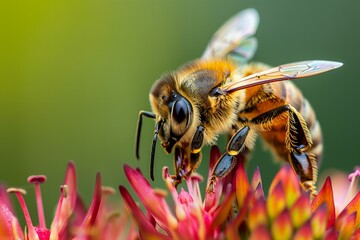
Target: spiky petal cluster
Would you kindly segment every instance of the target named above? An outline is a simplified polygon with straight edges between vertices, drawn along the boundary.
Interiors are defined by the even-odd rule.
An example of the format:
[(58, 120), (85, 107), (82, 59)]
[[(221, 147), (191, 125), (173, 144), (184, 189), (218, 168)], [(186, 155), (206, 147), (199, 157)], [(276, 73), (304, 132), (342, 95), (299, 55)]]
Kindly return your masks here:
[(26, 225), (25, 232), (22, 231), (17, 218), (14, 213), (9, 197), (3, 187), (1, 187), (0, 196), (0, 239), (25, 239), (29, 240), (68, 239), (88, 239), (87, 237), (91, 231), (96, 219), (100, 204), (101, 194), (101, 176), (97, 173), (94, 193), (92, 201), (88, 210), (84, 208), (80, 199), (77, 193), (77, 188), (76, 171), (74, 163), (70, 162), (67, 168), (64, 184), (61, 187), (61, 192), (55, 212), (55, 216), (51, 224), (50, 228), (47, 228), (43, 210), (40, 184), (46, 181), (46, 177), (42, 175), (32, 176), (28, 178), (28, 182), (34, 184), (37, 204), (39, 226), (34, 226), (23, 196), (26, 192), (22, 189), (16, 188), (11, 188), (7, 189), (7, 193), (14, 193), (18, 199), (25, 218)]
[[(244, 233), (252, 239), (267, 239), (358, 239), (360, 232), (360, 216), (357, 217), (357, 213), (360, 213), (360, 193), (357, 189), (357, 195), (353, 195), (349, 204), (344, 208), (339, 210), (340, 214), (336, 214), (335, 208), (334, 195), (330, 177), (327, 178), (318, 195), (312, 200), (308, 193), (304, 192), (300, 186), (297, 178), (289, 166), (284, 166), (275, 177), (271, 184), (267, 200), (262, 194), (262, 190), (260, 190), (261, 194), (255, 194), (261, 187), (260, 183), (255, 189), (253, 182), (247, 195), (241, 194), (236, 196), (239, 199), (250, 199), (244, 201), (248, 208), (247, 221), (243, 223), (246, 227)], [(354, 178), (350, 180), (355, 182), (355, 175)], [(241, 168), (237, 171), (242, 171)], [(354, 192), (351, 188), (350, 191)]]
[[(129, 181), (146, 210), (146, 214), (142, 212), (125, 188), (120, 185), (120, 191), (128, 207), (128, 211), (132, 214), (138, 226), (140, 235), (144, 239), (274, 239), (360, 239), (360, 193), (358, 189), (354, 190), (356, 180), (360, 174), (359, 169), (351, 175), (350, 190), (353, 194), (350, 201), (345, 208), (338, 210), (339, 214), (335, 211), (334, 194), (330, 178), (328, 178), (316, 197), (312, 200), (309, 194), (303, 191), (297, 177), (289, 166), (283, 166), (271, 183), (267, 198), (265, 197), (259, 169), (256, 169), (251, 181), (248, 180), (242, 161), (239, 161), (237, 168), (232, 175), (218, 181), (214, 193), (206, 193), (203, 202), (200, 194), (199, 185), (201, 178), (196, 175), (186, 179), (187, 191), (182, 189), (178, 192), (173, 186), (166, 167), (164, 170), (164, 180), (174, 202), (173, 207), (169, 206), (165, 199), (167, 192), (163, 190), (153, 189), (140, 171), (125, 165), (124, 170)], [(219, 150), (214, 146), (211, 151), (210, 166), (209, 173), (220, 155)]]
[[(232, 175), (220, 180), (215, 187), (214, 193), (206, 194), (203, 201), (200, 193), (199, 182), (203, 179), (198, 175), (194, 174), (186, 180), (187, 187), (187, 191), (182, 188), (178, 193), (173, 185), (172, 179), (168, 173), (166, 166), (163, 171), (163, 177), (174, 202), (174, 206), (173, 210), (167, 203), (166, 200), (167, 191), (157, 189), (153, 189), (140, 171), (125, 165), (124, 170), (129, 181), (147, 211), (146, 215), (143, 213), (129, 194), (125, 187), (120, 186), (120, 191), (122, 196), (125, 201), (129, 211), (133, 216), (138, 226), (140, 234), (143, 239), (215, 239), (223, 237), (223, 228), (227, 228), (225, 224), (230, 217), (234, 220), (238, 218), (232, 214), (232, 206), (235, 199), (235, 187), (230, 181), (233, 177)], [(220, 155), (218, 148), (213, 148), (211, 152), (210, 166), (209, 173)]]

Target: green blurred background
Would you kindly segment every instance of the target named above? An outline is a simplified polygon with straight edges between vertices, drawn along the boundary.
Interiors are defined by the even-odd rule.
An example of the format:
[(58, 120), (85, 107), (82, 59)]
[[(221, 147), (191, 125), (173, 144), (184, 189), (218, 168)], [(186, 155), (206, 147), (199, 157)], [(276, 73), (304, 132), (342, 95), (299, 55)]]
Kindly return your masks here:
[[(260, 25), (256, 35), (259, 41), (259, 47), (254, 59), (273, 65), (308, 59), (325, 59), (345, 62), (342, 68), (323, 75), (296, 82), (315, 109), (322, 126), (325, 144), (325, 158), (320, 170), (336, 168), (349, 172), (359, 162), (357, 153), (360, 131), (358, 120), (360, 116), (358, 93), (360, 85), (357, 75), (360, 36), (358, 11), (360, 4), (355, 1), (331, 1), (327, 0), (311, 1), (214, 1), (167, 1), (163, 0), (142, 1), (25, 1), (21, 3), (0, 3), (0, 74), (1, 78), (0, 97), (0, 160), (0, 179), (11, 186), (23, 187), (32, 192), (26, 181), (27, 176), (34, 174), (47, 174), (48, 182), (43, 188), (45, 207), (49, 219), (58, 197), (59, 187), (63, 180), (66, 166), (70, 159), (75, 161), (78, 171), (79, 192), (88, 204), (92, 194), (96, 172), (102, 172), (103, 184), (116, 188), (120, 184), (127, 185), (122, 168), (124, 163), (140, 167), (147, 177), (149, 169), (149, 154), (153, 133), (154, 121), (144, 120), (140, 162), (135, 160), (133, 147), (138, 110), (149, 110), (148, 93), (152, 84), (162, 73), (173, 70), (184, 63), (200, 56), (211, 36), (223, 22), (243, 8), (254, 7), (260, 12)], [(259, 140), (250, 167), (260, 166), (266, 189), (278, 168), (267, 151), (263, 151)], [(155, 168), (156, 174), (155, 186), (162, 187), (161, 174), (162, 166), (169, 165), (172, 172), (172, 156), (165, 155), (158, 144)], [(205, 148), (203, 162), (200, 171), (205, 172), (209, 148)], [(27, 200), (34, 214), (35, 206), (32, 195)], [(224, 147), (226, 142), (220, 141), (219, 146)]]

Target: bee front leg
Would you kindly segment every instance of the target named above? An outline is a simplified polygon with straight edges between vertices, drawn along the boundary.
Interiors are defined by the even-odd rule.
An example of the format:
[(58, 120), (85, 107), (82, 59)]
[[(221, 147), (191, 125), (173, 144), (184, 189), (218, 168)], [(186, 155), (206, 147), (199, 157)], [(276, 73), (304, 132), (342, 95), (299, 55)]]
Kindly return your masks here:
[(202, 154), (201, 153), (201, 148), (203, 144), (205, 127), (201, 126), (198, 126), (190, 144), (190, 154), (187, 148), (181, 148), (183, 149), (177, 148), (175, 150), (175, 159), (174, 163), (176, 175), (173, 176), (174, 184), (176, 187), (181, 182), (182, 178), (188, 177), (191, 173), (195, 171), (199, 165), (201, 161)]
[(205, 128), (202, 126), (198, 126), (196, 131), (193, 137), (191, 144), (190, 163), (191, 172), (195, 171), (199, 165), (201, 161), (201, 148), (203, 144)]
[(227, 146), (227, 152), (223, 154), (217, 162), (214, 167), (206, 189), (207, 192), (213, 192), (216, 182), (217, 178), (218, 179), (224, 178), (227, 174), (229, 174), (236, 164), (237, 160), (236, 156), (243, 150), (244, 144), (247, 136), (250, 130), (250, 126), (245, 126), (236, 132), (231, 138)]

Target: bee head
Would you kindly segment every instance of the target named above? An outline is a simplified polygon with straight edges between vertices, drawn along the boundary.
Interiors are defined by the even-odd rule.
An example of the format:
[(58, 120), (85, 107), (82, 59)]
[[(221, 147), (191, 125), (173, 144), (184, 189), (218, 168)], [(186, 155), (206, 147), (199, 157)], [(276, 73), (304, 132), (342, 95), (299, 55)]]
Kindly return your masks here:
[(158, 132), (158, 135), (166, 152), (171, 153), (175, 145), (187, 131), (191, 125), (193, 117), (193, 109), (191, 104), (188, 99), (179, 93), (176, 87), (176, 84), (173, 75), (167, 75), (155, 83), (150, 93), (150, 100), (153, 111), (155, 113), (157, 122), (161, 122)]

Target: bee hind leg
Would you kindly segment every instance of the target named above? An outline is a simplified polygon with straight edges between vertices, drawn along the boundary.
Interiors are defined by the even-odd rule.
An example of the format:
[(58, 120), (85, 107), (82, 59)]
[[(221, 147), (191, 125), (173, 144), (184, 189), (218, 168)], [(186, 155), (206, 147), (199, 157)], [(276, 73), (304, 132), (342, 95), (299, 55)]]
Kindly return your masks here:
[(315, 185), (317, 173), (317, 164), (315, 155), (314, 155), (310, 153), (302, 152), (304, 153), (298, 153), (290, 152), (289, 155), (289, 160), (290, 164), (295, 172), (300, 178), (300, 182), (302, 186), (305, 190), (310, 192), (312, 196), (315, 196), (317, 193)]
[(315, 155), (309, 152), (312, 145), (312, 139), (309, 130), (305, 121), (300, 113), (293, 107), (289, 104), (289, 114), (287, 134), (286, 144), (290, 152), (288, 158), (290, 164), (297, 175), (299, 176), (301, 185), (305, 190), (310, 192), (313, 197), (317, 194), (315, 184), (317, 180), (317, 165), (318, 167), (317, 159)]
[(287, 122), (286, 137), (285, 142), (286, 148), (289, 152), (288, 161), (296, 174), (300, 177), (300, 182), (303, 188), (308, 191), (314, 196), (316, 193), (315, 183), (317, 179), (317, 160), (315, 155), (308, 152), (312, 144), (312, 140), (310, 132), (304, 119), (300, 113), (290, 104), (286, 104), (262, 114), (252, 120), (252, 123), (267, 126), (268, 123), (272, 124), (274, 119), (286, 113)]
[(228, 174), (229, 174), (236, 164), (237, 160), (236, 156), (244, 149), (244, 144), (247, 136), (250, 130), (250, 126), (245, 126), (236, 132), (231, 138), (227, 146), (227, 152), (222, 155), (213, 168), (211, 176), (207, 185), (206, 191), (210, 193), (214, 191), (214, 189), (217, 179), (223, 178)]

